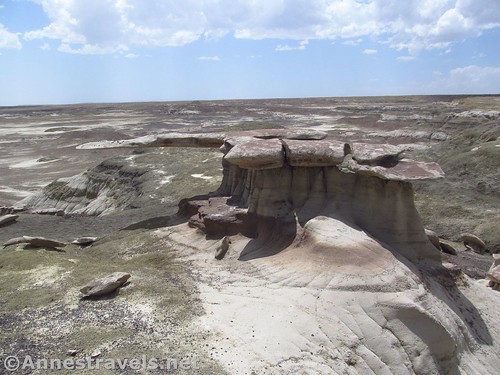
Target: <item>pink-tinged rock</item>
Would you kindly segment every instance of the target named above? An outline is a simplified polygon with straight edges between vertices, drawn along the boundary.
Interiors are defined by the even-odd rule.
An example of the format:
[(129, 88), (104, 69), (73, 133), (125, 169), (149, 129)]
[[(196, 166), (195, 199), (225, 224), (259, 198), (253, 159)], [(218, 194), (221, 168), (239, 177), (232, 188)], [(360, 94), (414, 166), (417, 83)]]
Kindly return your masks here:
[(287, 139), (282, 141), (286, 148), (286, 155), (288, 164), (292, 166), (306, 167), (325, 166), (333, 166), (342, 163), (344, 156), (344, 142), (332, 140), (323, 140), (319, 141), (311, 140), (291, 140)]
[(232, 164), (236, 165), (241, 168), (248, 169), (267, 169), (280, 168), (284, 166), (284, 155), (282, 143), (279, 139), (264, 139), (266, 140), (255, 139), (243, 143), (237, 144), (224, 156), (225, 160)]
[(400, 158), (401, 153), (405, 151), (406, 147), (404, 146), (385, 144), (355, 143), (352, 146), (352, 154), (354, 160), (361, 164), (376, 164), (385, 160), (386, 159), (394, 159), (396, 160)]
[(81, 288), (80, 291), (82, 293), (87, 297), (96, 297), (103, 296), (109, 294), (113, 292), (125, 283), (129, 279), (131, 275), (127, 273), (123, 272), (116, 272), (103, 278), (93, 280), (89, 283)]
[(437, 163), (428, 163), (420, 162), (409, 159), (403, 159), (398, 161), (395, 165), (387, 167), (367, 165), (359, 164), (355, 162), (349, 163), (348, 168), (352, 171), (361, 175), (375, 176), (386, 180), (403, 181), (407, 181), (433, 179), (444, 178), (444, 173)]

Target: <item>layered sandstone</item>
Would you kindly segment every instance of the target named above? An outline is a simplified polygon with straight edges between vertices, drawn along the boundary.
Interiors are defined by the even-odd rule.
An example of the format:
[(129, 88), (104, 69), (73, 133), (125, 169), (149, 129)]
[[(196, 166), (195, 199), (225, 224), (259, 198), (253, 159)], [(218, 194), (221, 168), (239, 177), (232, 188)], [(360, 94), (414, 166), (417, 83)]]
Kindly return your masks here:
[(378, 241), (410, 259), (438, 259), (439, 255), (428, 240), (414, 203), (411, 181), (443, 177), (443, 172), (436, 163), (424, 163), (404, 158), (404, 148), (390, 145), (359, 143), (347, 143), (328, 138), (326, 133), (304, 129), (289, 131), (271, 130), (219, 134), (165, 134), (124, 141), (100, 142), (79, 146), (83, 148), (184, 146), (189, 147), (219, 147), (223, 154), (223, 181), (218, 190), (210, 195), (181, 201), (181, 211), (190, 215), (190, 224), (203, 230), (210, 236), (221, 236), (239, 233), (255, 237), (263, 237), (270, 230), (285, 237), (295, 238), (312, 218), (322, 216), (341, 221), (350, 227), (364, 231)]

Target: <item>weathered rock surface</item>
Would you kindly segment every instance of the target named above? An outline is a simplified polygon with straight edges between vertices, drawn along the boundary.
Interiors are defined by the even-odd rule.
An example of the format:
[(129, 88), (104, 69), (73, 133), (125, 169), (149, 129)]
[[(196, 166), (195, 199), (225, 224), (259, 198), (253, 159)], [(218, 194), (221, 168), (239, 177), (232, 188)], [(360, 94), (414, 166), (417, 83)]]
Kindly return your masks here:
[(237, 144), (228, 151), (224, 158), (230, 163), (246, 169), (271, 169), (283, 167), (285, 160), (281, 141), (277, 139), (269, 139), (259, 140), (255, 139), (243, 143)]
[(42, 237), (21, 236), (21, 237), (14, 238), (7, 241), (2, 245), (5, 247), (11, 245), (25, 243), (31, 244), (33, 246), (37, 247), (54, 248), (65, 247), (66, 243), (57, 240), (49, 239)]
[(328, 166), (336, 165), (342, 163), (344, 156), (344, 147), (345, 143), (343, 142), (333, 140), (315, 141), (287, 140), (283, 142), (285, 149), (285, 153), (287, 162), (290, 166), (305, 167)]
[(130, 274), (123, 272), (115, 272), (103, 278), (96, 279), (90, 282), (86, 285), (81, 288), (80, 292), (86, 296), (84, 297), (98, 297), (103, 296), (109, 294), (113, 292), (124, 284), (131, 276)]
[(17, 220), (19, 216), (17, 215), (7, 214), (9, 215), (6, 215), (0, 216), (0, 226), (4, 225), (8, 223), (10, 223)]
[(478, 237), (473, 234), (468, 233), (464, 233), (460, 235), (460, 239), (464, 242), (464, 247), (465, 245), (466, 249), (471, 249), (476, 252), (483, 255), (486, 249), (486, 244)]
[(97, 215), (106, 214), (128, 206), (132, 200), (140, 195), (140, 187), (143, 182), (143, 175), (148, 172), (146, 169), (130, 166), (117, 159), (112, 159), (103, 162), (97, 166), (77, 175), (66, 178), (61, 178), (49, 184), (41, 191), (25, 198), (18, 204), (30, 207), (35, 213), (59, 214), (63, 213), (72, 214)]
[(440, 242), (439, 237), (434, 231), (427, 229), (425, 229), (425, 233), (430, 241), (436, 248), (436, 249), (441, 250)]

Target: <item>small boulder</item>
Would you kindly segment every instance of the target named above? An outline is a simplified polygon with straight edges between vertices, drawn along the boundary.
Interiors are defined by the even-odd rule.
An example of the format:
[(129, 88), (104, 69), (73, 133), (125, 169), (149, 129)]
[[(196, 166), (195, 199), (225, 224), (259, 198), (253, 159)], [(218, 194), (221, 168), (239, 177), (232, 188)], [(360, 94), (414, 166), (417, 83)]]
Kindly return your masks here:
[(489, 271), (493, 270), (496, 267), (500, 265), (500, 254), (493, 254), (492, 257), (493, 257), (493, 261), (492, 266), (491, 266)]
[(472, 250), (477, 253), (482, 254), (484, 254), (486, 250), (486, 244), (481, 239), (474, 235), (469, 233), (465, 233), (461, 234), (460, 238), (463, 242), (467, 250)]
[(217, 248), (215, 255), (215, 259), (220, 260), (222, 260), (226, 254), (229, 248), (229, 246), (231, 243), (231, 241), (229, 237), (225, 236), (221, 241), (219, 246)]
[(82, 246), (88, 246), (95, 242), (99, 238), (95, 237), (79, 237), (70, 243)]
[(434, 231), (427, 229), (425, 229), (425, 233), (427, 236), (429, 240), (437, 249), (441, 251), (440, 241), (439, 237)]
[(487, 279), (489, 279), (489, 286), (496, 290), (500, 290), (500, 265), (498, 265), (492, 269), (489, 270), (487, 274)]
[(0, 226), (11, 222), (16, 221), (19, 216), (17, 215), (8, 214), (6, 215), (0, 216)]
[(103, 296), (109, 294), (113, 292), (124, 284), (131, 276), (130, 274), (123, 272), (116, 272), (103, 278), (93, 280), (89, 283), (81, 288), (80, 291), (82, 293), (87, 297), (96, 297)]
[(439, 241), (439, 245), (442, 251), (445, 253), (452, 255), (457, 255), (457, 252), (455, 248), (445, 242)]

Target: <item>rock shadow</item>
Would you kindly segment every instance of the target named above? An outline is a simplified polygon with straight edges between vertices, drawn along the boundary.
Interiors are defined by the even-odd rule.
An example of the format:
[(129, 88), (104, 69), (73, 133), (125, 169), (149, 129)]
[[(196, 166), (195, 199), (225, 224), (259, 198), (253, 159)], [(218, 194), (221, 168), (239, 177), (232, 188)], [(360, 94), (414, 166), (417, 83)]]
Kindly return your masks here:
[(283, 221), (271, 219), (268, 219), (259, 224), (259, 228), (257, 230), (258, 234), (257, 238), (250, 240), (240, 254), (238, 260), (245, 261), (272, 256), (277, 254), (291, 245), (295, 241), (297, 234), (297, 225), (295, 221)]
[(24, 250), (45, 250), (47, 251), (64, 253), (67, 251), (59, 248), (57, 248), (43, 247), (31, 245), (32, 244), (28, 244), (23, 247)]
[(152, 230), (160, 228), (173, 226), (181, 224), (187, 222), (187, 218), (181, 215), (173, 214), (174, 215), (163, 216), (150, 218), (130, 225), (119, 230), (132, 230), (143, 229)]
[(478, 310), (460, 290), (457, 286), (457, 282), (461, 282), (461, 277), (462, 271), (457, 275), (441, 264), (433, 264), (433, 267), (426, 267), (422, 269), (422, 280), (424, 284), (432, 293), (435, 296), (445, 303), (460, 319), (467, 328), (469, 333), (478, 344), (493, 345), (493, 339), (486, 324)]

